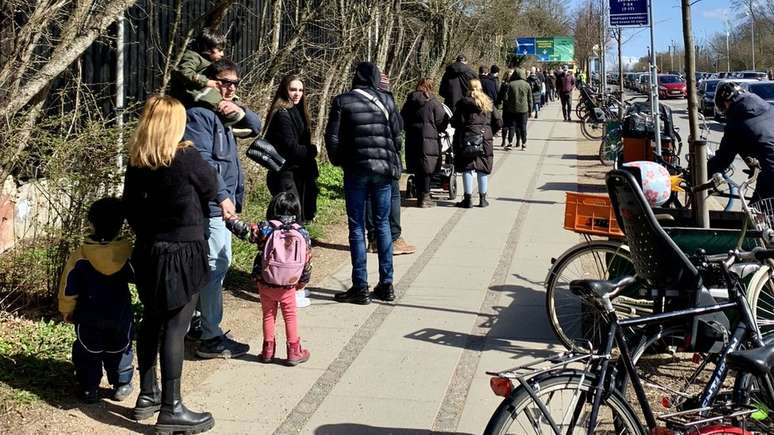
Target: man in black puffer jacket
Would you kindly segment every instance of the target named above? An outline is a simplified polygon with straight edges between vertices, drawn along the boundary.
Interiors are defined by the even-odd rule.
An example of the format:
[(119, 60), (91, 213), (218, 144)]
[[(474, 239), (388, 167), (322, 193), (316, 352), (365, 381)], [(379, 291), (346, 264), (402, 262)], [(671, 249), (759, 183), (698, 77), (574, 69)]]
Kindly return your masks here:
[(370, 302), (366, 262), (365, 215), (366, 199), (372, 200), (376, 230), (376, 238), (379, 263), (379, 282), (374, 291), (374, 297), (387, 301), (394, 300), (391, 231), (389, 221), (393, 180), (399, 179), (402, 169), (400, 157), (402, 121), (392, 98), (379, 89), (381, 74), (375, 64), (364, 62), (357, 65), (351, 91), (334, 97), (325, 134), (326, 149), (331, 163), (344, 169), (344, 187), (349, 229), (349, 238), (352, 266), (352, 286), (348, 291), (335, 294), (336, 301), (366, 305)]
[(737, 154), (746, 157), (753, 157), (759, 161), (761, 168), (761, 173), (757, 181), (754, 199), (764, 199), (774, 196), (774, 108), (764, 100), (754, 93), (746, 92), (734, 82), (725, 82), (718, 86), (715, 97), (716, 110), (725, 113), (727, 121), (719, 148), (713, 157), (707, 162), (708, 174), (722, 172), (732, 164)]

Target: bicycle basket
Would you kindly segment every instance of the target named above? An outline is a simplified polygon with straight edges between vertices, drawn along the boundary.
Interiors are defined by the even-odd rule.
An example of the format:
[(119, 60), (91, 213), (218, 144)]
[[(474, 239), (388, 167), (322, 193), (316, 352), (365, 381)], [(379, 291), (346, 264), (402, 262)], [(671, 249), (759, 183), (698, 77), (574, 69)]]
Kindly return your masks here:
[(752, 215), (753, 221), (757, 230), (762, 231), (770, 230), (774, 228), (774, 197), (772, 198), (767, 198), (751, 203), (749, 207)]

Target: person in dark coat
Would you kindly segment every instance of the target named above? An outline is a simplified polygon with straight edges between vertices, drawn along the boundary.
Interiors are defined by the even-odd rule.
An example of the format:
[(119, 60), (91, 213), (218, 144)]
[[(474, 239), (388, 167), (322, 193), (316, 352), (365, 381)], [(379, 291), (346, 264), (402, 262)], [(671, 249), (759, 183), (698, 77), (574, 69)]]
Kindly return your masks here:
[(493, 103), (497, 100), (497, 94), (498, 90), (496, 81), (491, 78), (486, 67), (482, 66), (479, 69), (479, 80), (481, 81), (484, 92), (487, 96), (489, 96)]
[(556, 77), (556, 88), (560, 98), (562, 107), (562, 110), (565, 121), (571, 121), (572, 107), (571, 97), (575, 84), (575, 80), (572, 74), (567, 70), (567, 66), (563, 66), (562, 69), (557, 72)]
[[(502, 101), (503, 115), (504, 120), (503, 145), (506, 151), (512, 149), (514, 137), (516, 138), (516, 147), (521, 146), (523, 151), (526, 147), (527, 135), (527, 122), (533, 103), (533, 98), (532, 89), (525, 79), (525, 71), (520, 68), (516, 68), (511, 76), (511, 80), (507, 85), (506, 91)], [(506, 137), (508, 141), (506, 146)]]
[(329, 116), (325, 134), (325, 145), (331, 163), (342, 167), (344, 172), (344, 189), (349, 230), (349, 238), (352, 266), (352, 286), (348, 291), (334, 294), (335, 301), (369, 305), (371, 298), (369, 292), (366, 259), (365, 216), (367, 198), (371, 199), (374, 212), (379, 268), (379, 284), (374, 288), (373, 296), (384, 301), (394, 301), (392, 254), (393, 245), (389, 220), (393, 179), (398, 180), (402, 172), (402, 165), (400, 157), (402, 121), (392, 98), (379, 88), (381, 75), (377, 66), (371, 63), (365, 62), (358, 64), (352, 84), (352, 90), (334, 98)]
[(274, 96), (266, 122), (264, 138), (275, 147), (277, 151), (287, 162), (280, 172), (270, 172), (267, 176), (267, 186), (273, 197), (282, 192), (292, 192), (299, 201), (301, 208), (298, 220), (301, 225), (313, 220), (316, 214), (318, 192), (317, 180), (319, 173), (316, 159), (318, 148), (311, 143), (310, 120), (304, 98), (305, 90), (300, 76), (291, 74), (283, 78)]
[[(180, 432), (199, 433), (215, 426), (211, 413), (197, 413), (189, 410), (182, 404), (181, 387), (185, 336), (200, 290), (209, 280), (208, 245), (205, 235), (207, 223), (207, 204), (218, 196), (219, 185), (215, 169), (210, 166), (191, 143), (183, 140), (186, 123), (186, 110), (178, 100), (166, 96), (149, 98), (129, 148), (129, 164), (125, 176), (123, 200), (128, 222), (136, 236), (135, 245), (131, 255), (139, 297), (143, 306), (143, 320), (137, 336), (137, 356), (140, 379), (140, 392), (132, 415), (135, 420), (145, 419), (160, 411), (156, 426), (156, 432)], [(155, 364), (160, 359), (162, 386), (160, 391), (157, 383)]]
[[(501, 80), (499, 74), (500, 70), (499, 66), (495, 64), (490, 67), (489, 73), (489, 77), (493, 80), (495, 81), (496, 88), (499, 93), (499, 90), (501, 86)], [(508, 77), (506, 77), (505, 80), (506, 82)], [(496, 102), (496, 97), (495, 100)]]
[(424, 78), (419, 81), (415, 91), (408, 95), (401, 111), (401, 115), (405, 129), (406, 151), (405, 158), (408, 171), (414, 174), (417, 195), (418, 199), (417, 205), (422, 208), (432, 207), (433, 203), (429, 195), (431, 175), (437, 171), (441, 152), (439, 133), (445, 130), (450, 120), (441, 103), (434, 96), (432, 92), (434, 84), (431, 78)]
[[(464, 195), (463, 200), (455, 205), (464, 208), (472, 208), (473, 177), (474, 171), (477, 176), (479, 194), (480, 198), (479, 207), (487, 207), (488, 174), (492, 173), (493, 165), (493, 137), (502, 127), (502, 120), (493, 105), (491, 100), (484, 93), (479, 79), (472, 79), (469, 86), (470, 90), (468, 96), (459, 101), (450, 124), (455, 128), (454, 146), (455, 150), (455, 169), (463, 174), (463, 183)], [(476, 140), (476, 136), (483, 137), (482, 152), (474, 156), (470, 156), (464, 150), (466, 144)]]
[(530, 86), (532, 93), (532, 101), (533, 103), (531, 109), (534, 114), (534, 118), (537, 119), (540, 108), (541, 94), (542, 84), (539, 78), (536, 73), (534, 66), (527, 79), (527, 81)]
[(475, 72), (467, 65), (465, 56), (459, 55), (454, 63), (450, 64), (446, 69), (442, 77), (440, 85), (439, 95), (444, 98), (444, 104), (455, 111), (456, 103), (468, 94), (470, 80), (476, 78)]
[(712, 174), (725, 171), (733, 162), (737, 154), (757, 159), (761, 167), (761, 173), (757, 181), (754, 199), (762, 199), (774, 197), (774, 108), (759, 96), (751, 92), (746, 92), (734, 82), (726, 82), (717, 87), (715, 96), (716, 108), (718, 112), (725, 113), (726, 119), (724, 134), (718, 149), (715, 154), (707, 163), (708, 174)]

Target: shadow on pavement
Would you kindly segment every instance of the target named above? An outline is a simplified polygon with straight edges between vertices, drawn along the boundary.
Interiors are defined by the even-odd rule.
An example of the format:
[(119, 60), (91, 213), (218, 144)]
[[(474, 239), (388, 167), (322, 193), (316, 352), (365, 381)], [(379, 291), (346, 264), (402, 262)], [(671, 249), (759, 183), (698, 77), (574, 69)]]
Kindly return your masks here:
[(539, 188), (540, 191), (573, 191), (583, 193), (607, 193), (607, 189), (604, 185), (584, 183), (562, 182), (548, 182)]
[[(365, 435), (371, 434), (390, 435), (428, 435), (438, 433), (425, 429), (382, 427), (351, 423), (336, 424), (324, 425), (317, 428), (314, 433), (316, 435)], [(457, 435), (466, 435), (469, 433), (457, 432), (444, 432), (444, 434)]]
[(567, 160), (590, 161), (596, 161), (600, 158), (599, 157), (595, 155), (590, 155), (568, 154), (563, 154), (561, 157), (562, 160)]
[(496, 197), (495, 200), (502, 201), (518, 202), (522, 203), (537, 204), (543, 204), (548, 205), (559, 204), (555, 201), (539, 200), (530, 200), (518, 198)]

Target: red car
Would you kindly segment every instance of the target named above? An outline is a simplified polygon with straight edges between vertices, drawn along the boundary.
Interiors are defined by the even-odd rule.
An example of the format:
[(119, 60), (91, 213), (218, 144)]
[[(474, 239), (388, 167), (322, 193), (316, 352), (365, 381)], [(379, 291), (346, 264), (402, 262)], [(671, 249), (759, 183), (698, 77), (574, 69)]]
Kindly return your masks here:
[(658, 75), (659, 93), (659, 98), (665, 99), (668, 98), (687, 98), (687, 91), (686, 82), (676, 75), (665, 75)]

